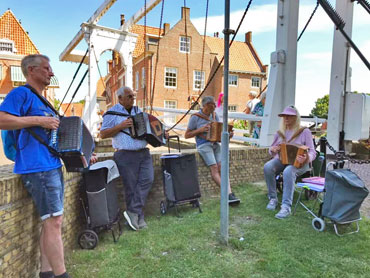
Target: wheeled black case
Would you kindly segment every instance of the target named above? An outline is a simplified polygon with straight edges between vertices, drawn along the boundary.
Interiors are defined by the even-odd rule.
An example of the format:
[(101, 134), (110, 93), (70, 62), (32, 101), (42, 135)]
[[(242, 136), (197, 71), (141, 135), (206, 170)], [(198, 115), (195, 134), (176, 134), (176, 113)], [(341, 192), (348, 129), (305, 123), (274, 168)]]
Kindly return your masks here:
[[(162, 165), (164, 192), (166, 199), (165, 201), (161, 201), (160, 208), (161, 213), (165, 214), (169, 208), (175, 207), (177, 215), (177, 206), (184, 204), (191, 204), (195, 207), (198, 207), (201, 213), (199, 199), (201, 195), (199, 187), (197, 166), (195, 154), (181, 154), (180, 149), (179, 136), (170, 136), (168, 140), (168, 147), (169, 153), (161, 155)], [(179, 153), (170, 153), (169, 142), (171, 138), (177, 138)]]

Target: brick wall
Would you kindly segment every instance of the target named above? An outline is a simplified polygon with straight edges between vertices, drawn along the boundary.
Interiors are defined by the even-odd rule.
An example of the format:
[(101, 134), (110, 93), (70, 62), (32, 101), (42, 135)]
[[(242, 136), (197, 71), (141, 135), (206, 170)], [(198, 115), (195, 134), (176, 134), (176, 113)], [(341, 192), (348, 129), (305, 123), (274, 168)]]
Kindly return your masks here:
[[(37, 277), (39, 262), (38, 240), (40, 228), (40, 221), (33, 204), (17, 175), (12, 174), (12, 165), (0, 166), (0, 278), (11, 277)], [(65, 210), (63, 228), (63, 238), (67, 252), (76, 246), (78, 232), (84, 227), (83, 213), (79, 198), (79, 186), (82, 181), (81, 175), (76, 173), (68, 173), (64, 172), (65, 184)], [(230, 149), (230, 180), (232, 186), (262, 180), (263, 176), (262, 166), (268, 158), (267, 149), (260, 149), (243, 147)], [(159, 214), (159, 202), (164, 199), (161, 168), (160, 153), (152, 152), (155, 177), (153, 188), (149, 194), (146, 209), (148, 214)], [(203, 198), (212, 193), (220, 191), (211, 178), (209, 170), (197, 153), (196, 154), (200, 187)], [(121, 182), (118, 178), (115, 182), (119, 192), (123, 191)], [(194, 153), (196, 150), (184, 150), (183, 153)], [(103, 159), (109, 159), (112, 155), (106, 154)], [(120, 192), (119, 198), (122, 205), (122, 196)]]

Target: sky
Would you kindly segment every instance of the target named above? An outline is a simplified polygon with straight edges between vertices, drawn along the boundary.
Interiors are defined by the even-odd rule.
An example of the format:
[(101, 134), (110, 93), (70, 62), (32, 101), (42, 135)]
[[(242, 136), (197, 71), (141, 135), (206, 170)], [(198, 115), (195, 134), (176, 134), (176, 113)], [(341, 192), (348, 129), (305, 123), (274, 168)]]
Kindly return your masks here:
[[(89, 19), (104, 0), (65, 0), (61, 1), (51, 0), (0, 0), (0, 15), (10, 8), (25, 29), (40, 52), (50, 57), (54, 72), (59, 81), (60, 87), (55, 94), (58, 99), (63, 98), (78, 66), (77, 63), (59, 61), (59, 56), (80, 29), (80, 25)], [(329, 93), (330, 79), (331, 56), (334, 27), (331, 21), (320, 6), (298, 44), (297, 61), (296, 104), (302, 115), (308, 115), (314, 106), (317, 99)], [(252, 41), (258, 53), (264, 64), (270, 64), (270, 54), (275, 51), (277, 6), (278, 0), (254, 0), (241, 27), (236, 40), (244, 41), (244, 34), (252, 30)], [(204, 31), (204, 22), (206, 11), (206, 0), (168, 0), (164, 2), (163, 17), (163, 23), (170, 23), (173, 27), (181, 16), (181, 7), (185, 3), (190, 9), (190, 18), (201, 35)], [(370, 62), (370, 15), (359, 5), (355, 3), (352, 35), (352, 39), (367, 59)], [(126, 21), (144, 5), (144, 0), (117, 0), (99, 22), (99, 25), (115, 28), (119, 28), (120, 22), (120, 14), (125, 14)], [(351, 51), (351, 65), (352, 70), (351, 91), (370, 93), (369, 82), (370, 72), (358, 57), (356, 53)], [(213, 36), (214, 32), (219, 32), (221, 37), (224, 26), (224, 1), (218, 0), (209, 0), (207, 35)], [(235, 30), (249, 1), (231, 0), (231, 17), (230, 27)], [(300, 5), (298, 34), (303, 28), (316, 4), (317, 0), (301, 0)], [(159, 28), (161, 3), (147, 15), (147, 25)], [(84, 65), (77, 76), (66, 98), (69, 101), (87, 67)], [(105, 52), (98, 63), (104, 76), (106, 72), (106, 62), (112, 54)], [(87, 77), (83, 85), (76, 95), (74, 101), (80, 101), (87, 93)], [(77, 48), (85, 51), (87, 47), (86, 41), (82, 41)], [(138, 24), (145, 24), (142, 19)], [(331, 0), (333, 7), (336, 1)]]

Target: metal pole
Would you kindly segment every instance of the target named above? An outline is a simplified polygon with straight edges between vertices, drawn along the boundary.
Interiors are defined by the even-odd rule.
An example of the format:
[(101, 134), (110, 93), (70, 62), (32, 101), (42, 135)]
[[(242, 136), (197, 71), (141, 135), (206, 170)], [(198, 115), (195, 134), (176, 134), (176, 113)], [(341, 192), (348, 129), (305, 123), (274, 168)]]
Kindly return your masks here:
[(229, 36), (232, 31), (231, 31), (229, 27), (230, 19), (230, 0), (225, 0), (225, 29), (223, 30), (224, 36), (224, 90), (223, 113), (223, 129), (221, 141), (221, 202), (220, 211), (221, 221), (220, 226), (221, 240), (224, 244), (228, 244), (228, 223), (229, 217), (228, 194), (229, 172), (229, 135), (227, 127), (228, 119), (228, 85), (229, 63)]

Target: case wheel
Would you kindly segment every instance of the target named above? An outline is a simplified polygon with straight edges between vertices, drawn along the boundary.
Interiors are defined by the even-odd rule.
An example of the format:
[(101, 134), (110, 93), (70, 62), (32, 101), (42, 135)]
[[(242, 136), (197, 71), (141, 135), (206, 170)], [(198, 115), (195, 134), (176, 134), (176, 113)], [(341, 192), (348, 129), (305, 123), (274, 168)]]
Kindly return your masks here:
[(312, 225), (315, 230), (321, 232), (325, 229), (325, 223), (323, 219), (317, 217), (312, 220)]
[(92, 230), (83, 230), (78, 237), (78, 242), (79, 246), (83, 249), (94, 249), (97, 245), (99, 240), (98, 239), (98, 235)]
[(161, 201), (160, 204), (160, 212), (162, 215), (166, 214), (167, 210), (167, 206), (165, 202), (163, 201)]

